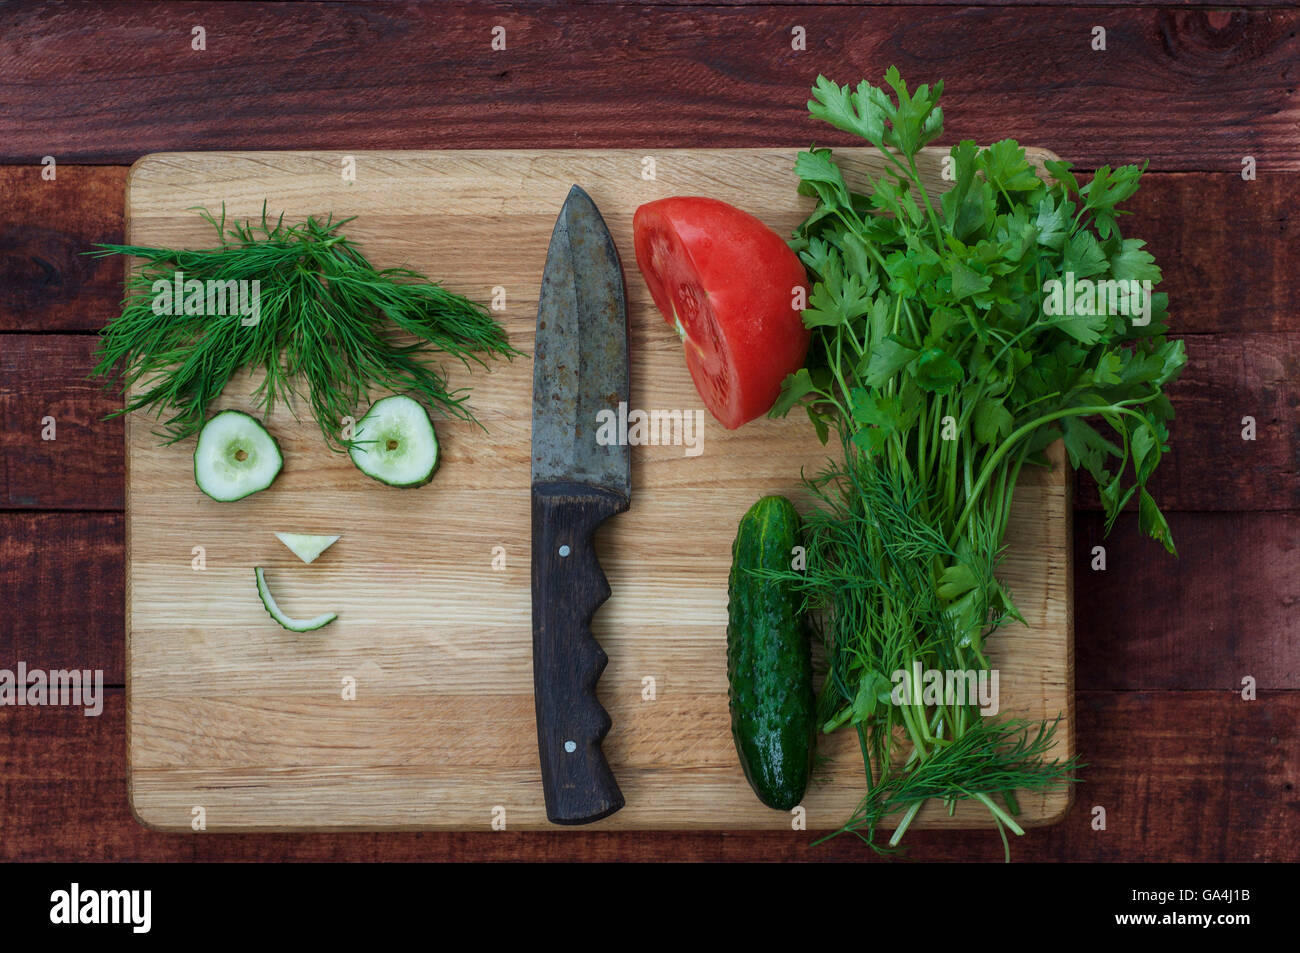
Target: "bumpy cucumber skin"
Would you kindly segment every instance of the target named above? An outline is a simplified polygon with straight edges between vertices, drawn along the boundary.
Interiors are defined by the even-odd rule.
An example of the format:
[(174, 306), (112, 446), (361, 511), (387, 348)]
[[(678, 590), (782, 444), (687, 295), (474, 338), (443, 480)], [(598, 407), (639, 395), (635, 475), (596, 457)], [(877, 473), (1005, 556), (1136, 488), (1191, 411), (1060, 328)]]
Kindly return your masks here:
[(807, 630), (800, 613), (800, 598), (787, 586), (750, 574), (751, 569), (788, 569), (799, 537), (800, 519), (789, 499), (770, 495), (757, 501), (741, 520), (733, 547), (733, 560), (729, 582), (728, 671), (732, 733), (744, 774), (762, 803), (775, 809), (789, 810), (798, 805), (807, 788), (814, 758), (816, 724), (811, 649)]
[(206, 496), (217, 502), (235, 502), (269, 488), (278, 478), (283, 469), (283, 453), (278, 440), (261, 422), (246, 412), (230, 409), (215, 414), (205, 422), (205, 426), (223, 414), (235, 414), (249, 419), (253, 424), (270, 438), (279, 459), (279, 466), (269, 481), (262, 487), (250, 490), (239, 496), (227, 497), (217, 496), (210, 492), (203, 484), (198, 469), (198, 446), (197, 441), (193, 457), (193, 472), (196, 485)]

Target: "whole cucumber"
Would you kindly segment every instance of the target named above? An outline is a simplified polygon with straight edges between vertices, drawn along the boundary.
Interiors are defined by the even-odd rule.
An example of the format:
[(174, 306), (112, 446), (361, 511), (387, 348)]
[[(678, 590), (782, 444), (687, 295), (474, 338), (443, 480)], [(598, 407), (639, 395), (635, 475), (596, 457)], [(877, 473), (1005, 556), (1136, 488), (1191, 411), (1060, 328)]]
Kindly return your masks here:
[(787, 498), (769, 495), (757, 501), (741, 519), (732, 551), (733, 560), (729, 581), (728, 668), (732, 734), (746, 779), (762, 802), (775, 809), (788, 810), (800, 803), (808, 783), (814, 756), (816, 724), (812, 666), (808, 633), (800, 613), (800, 599), (788, 584), (752, 574), (753, 569), (788, 570), (801, 529), (798, 513)]

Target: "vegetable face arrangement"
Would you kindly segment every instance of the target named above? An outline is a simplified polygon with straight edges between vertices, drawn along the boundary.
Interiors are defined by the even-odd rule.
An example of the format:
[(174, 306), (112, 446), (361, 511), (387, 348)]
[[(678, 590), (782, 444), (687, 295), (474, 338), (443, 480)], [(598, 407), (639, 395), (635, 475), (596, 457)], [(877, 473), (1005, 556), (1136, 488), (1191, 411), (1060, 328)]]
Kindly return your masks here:
[(866, 767), (866, 795), (844, 827), (877, 848), (877, 825), (888, 816), (902, 815), (888, 846), (896, 845), (925, 801), (978, 800), (992, 813), (1004, 842), (1007, 828), (1018, 835), (1016, 789), (1040, 792), (1071, 783), (1076, 764), (1047, 760), (1056, 723), (985, 718), (972, 704), (930, 703), (910, 693), (897, 705), (891, 697), (893, 672), (988, 670), (984, 642), (1005, 620), (1020, 618), (1009, 594), (995, 577), (1017, 476), (1024, 464), (1044, 464), (1043, 449), (1062, 437), (1071, 462), (1097, 479), (1109, 526), (1136, 494), (1141, 528), (1174, 553), (1169, 528), (1145, 485), (1165, 451), (1172, 409), (1163, 391), (1186, 363), (1182, 343), (1164, 338), (1167, 299), (1149, 291), (1162, 277), (1142, 241), (1120, 237), (1117, 205), (1138, 189), (1138, 167), (1102, 168), (1081, 188), (1067, 162), (1046, 162), (1052, 183), (1041, 180), (1017, 143), (1008, 139), (982, 149), (965, 140), (950, 151), (954, 186), (935, 200), (918, 174), (916, 155), (942, 130), (941, 83), (911, 91), (892, 67), (885, 78), (894, 95), (864, 81), (854, 90), (819, 77), (808, 106), (813, 116), (864, 138), (882, 152), (889, 167), (865, 195), (851, 193), (829, 149), (812, 149), (796, 159), (801, 191), (819, 199), (793, 244), (814, 279), (804, 320), (814, 333), (807, 365), (787, 379), (772, 416), (802, 404), (824, 443), (834, 431), (844, 458), (807, 482), (820, 504), (806, 519), (807, 570), (768, 572), (768, 579), (796, 587), (820, 616), (829, 669), (819, 700), (819, 717), (826, 733), (848, 725), (857, 733)]
[[(328, 445), (348, 450), (353, 463), (369, 477), (391, 486), (414, 487), (430, 482), (438, 462), (438, 441), (426, 408), (408, 393), (461, 418), (473, 420), (464, 392), (450, 392), (441, 367), (430, 360), (435, 351), (483, 364), (482, 354), (512, 356), (516, 353), (486, 309), (405, 268), (376, 269), (339, 230), (352, 219), (309, 219), (295, 226), (269, 220), (264, 205), (261, 224), (232, 225), (201, 212), (218, 233), (219, 246), (204, 251), (101, 244), (96, 255), (129, 255), (145, 261), (129, 279), (123, 312), (104, 329), (94, 376), (120, 381), (124, 392), (142, 385), (117, 414), (146, 409), (161, 419), (167, 444), (198, 434), (194, 456), (195, 484), (212, 499), (229, 503), (270, 487), (284, 464), (276, 441), (255, 418), (239, 410), (225, 410), (204, 421), (208, 409), (240, 368), (260, 369), (265, 375), (252, 399), (267, 414), (278, 400), (306, 397)], [(337, 619), (335, 612), (297, 620), (282, 611), (268, 589), (261, 566), (255, 568), (257, 591), (270, 616), (291, 632), (314, 631)], [(307, 564), (339, 537), (276, 534)], [(402, 392), (375, 401), (349, 438), (342, 434), (343, 423), (375, 389)], [(414, 339), (408, 344), (395, 339), (400, 332)]]

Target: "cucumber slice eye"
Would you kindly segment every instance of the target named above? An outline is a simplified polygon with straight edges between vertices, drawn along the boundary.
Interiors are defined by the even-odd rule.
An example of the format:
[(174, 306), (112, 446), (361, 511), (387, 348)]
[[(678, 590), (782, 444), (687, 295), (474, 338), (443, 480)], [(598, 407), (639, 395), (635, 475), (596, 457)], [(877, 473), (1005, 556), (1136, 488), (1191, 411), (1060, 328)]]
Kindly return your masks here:
[(418, 487), (430, 482), (439, 462), (439, 447), (434, 427), (424, 407), (412, 398), (397, 395), (384, 398), (376, 402), (355, 426), (349, 452), (352, 461), (362, 472), (380, 482), (397, 487)]
[(255, 575), (259, 597), (267, 611), (276, 622), (289, 631), (300, 632), (312, 631), (323, 627), (337, 618), (337, 613), (330, 612), (306, 619), (296, 619), (285, 614), (280, 608), (268, 589), (263, 567), (255, 567)]
[(241, 411), (227, 410), (213, 416), (200, 431), (194, 453), (195, 484), (208, 496), (217, 501), (234, 501), (269, 487), (282, 469), (283, 459), (277, 442), (255, 418)]

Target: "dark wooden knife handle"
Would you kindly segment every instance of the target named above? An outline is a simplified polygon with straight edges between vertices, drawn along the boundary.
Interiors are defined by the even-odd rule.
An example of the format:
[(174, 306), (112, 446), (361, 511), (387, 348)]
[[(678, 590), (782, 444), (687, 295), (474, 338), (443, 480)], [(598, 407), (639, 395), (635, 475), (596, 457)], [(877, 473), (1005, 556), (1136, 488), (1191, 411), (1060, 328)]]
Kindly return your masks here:
[(627, 497), (603, 488), (566, 483), (535, 484), (532, 490), (532, 603), (534, 686), (540, 760), (547, 816), (552, 823), (574, 825), (598, 820), (619, 810), (626, 803), (602, 752), (601, 743), (612, 723), (596, 696), (596, 683), (608, 659), (589, 629), (595, 610), (608, 599), (611, 589), (596, 557), (593, 536), (597, 527), (608, 517), (629, 509)]

